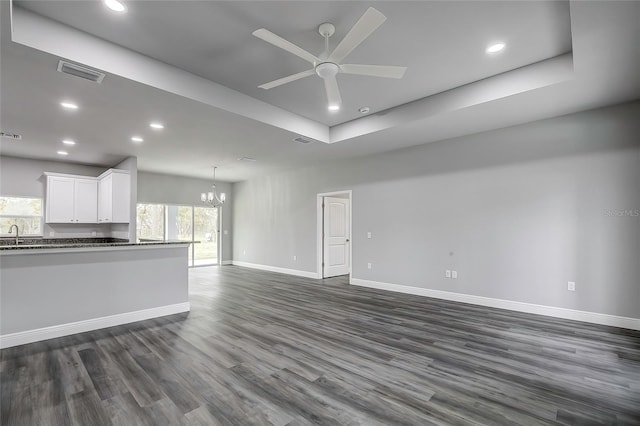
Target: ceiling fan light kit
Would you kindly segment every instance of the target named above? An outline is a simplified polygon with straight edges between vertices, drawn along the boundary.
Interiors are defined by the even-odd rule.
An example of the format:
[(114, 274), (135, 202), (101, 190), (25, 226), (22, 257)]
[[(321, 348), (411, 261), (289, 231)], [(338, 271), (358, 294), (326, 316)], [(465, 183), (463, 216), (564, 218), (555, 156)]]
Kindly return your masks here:
[(307, 77), (315, 75), (323, 79), (330, 111), (336, 111), (340, 109), (342, 101), (336, 77), (340, 73), (398, 79), (402, 78), (407, 67), (393, 66), (350, 64), (342, 64), (343, 60), (358, 46), (376, 30), (387, 18), (375, 8), (370, 7), (356, 23), (332, 52), (329, 48), (329, 39), (335, 32), (335, 26), (330, 23), (323, 23), (318, 28), (319, 34), (325, 38), (325, 49), (320, 55), (316, 56), (264, 28), (254, 31), (253, 35), (273, 45), (289, 52), (311, 63), (314, 68), (279, 79), (257, 86), (266, 90)]

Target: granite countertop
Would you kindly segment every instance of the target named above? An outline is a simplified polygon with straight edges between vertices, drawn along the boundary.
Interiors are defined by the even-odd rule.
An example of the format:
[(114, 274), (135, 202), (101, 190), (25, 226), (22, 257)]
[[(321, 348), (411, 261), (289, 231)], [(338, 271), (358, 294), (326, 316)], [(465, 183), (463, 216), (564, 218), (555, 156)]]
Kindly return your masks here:
[(189, 244), (189, 241), (182, 241), (172, 240), (168, 241), (150, 240), (144, 240), (137, 242), (131, 242), (125, 239), (109, 238), (58, 238), (60, 239), (51, 238), (47, 239), (43, 238), (21, 238), (18, 245), (15, 244), (15, 238), (2, 238), (0, 241), (0, 251), (31, 250), (70, 248), (92, 248), (109, 247), (132, 246), (166, 245), (179, 244)]

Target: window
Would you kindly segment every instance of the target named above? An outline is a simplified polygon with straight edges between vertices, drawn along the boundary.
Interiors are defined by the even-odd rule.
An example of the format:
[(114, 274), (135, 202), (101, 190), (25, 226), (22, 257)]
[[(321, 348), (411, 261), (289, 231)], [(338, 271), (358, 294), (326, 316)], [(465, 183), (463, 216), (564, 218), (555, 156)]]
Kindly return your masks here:
[(176, 240), (188, 242), (199, 241), (197, 244), (190, 244), (188, 262), (190, 266), (214, 265), (218, 263), (218, 236), (219, 212), (218, 208), (204, 207), (197, 207), (185, 205), (137, 204), (137, 239), (142, 240)]
[(163, 241), (165, 238), (164, 234), (165, 226), (165, 206), (158, 204), (137, 204), (137, 238), (140, 240), (156, 240)]
[[(167, 240), (193, 241), (193, 228), (192, 224), (193, 220), (193, 206), (166, 205), (166, 231), (165, 235)], [(193, 267), (193, 244), (189, 245), (188, 257), (188, 264)]]
[(193, 241), (193, 233), (192, 220), (193, 208), (190, 206), (167, 205), (167, 223), (166, 230), (167, 228), (166, 236), (168, 240)]
[(0, 235), (6, 236), (9, 235), (9, 229), (14, 223), (19, 227), (20, 235), (31, 236), (43, 236), (43, 225), (42, 202), (42, 198), (12, 197), (6, 197), (2, 196), (0, 199)]

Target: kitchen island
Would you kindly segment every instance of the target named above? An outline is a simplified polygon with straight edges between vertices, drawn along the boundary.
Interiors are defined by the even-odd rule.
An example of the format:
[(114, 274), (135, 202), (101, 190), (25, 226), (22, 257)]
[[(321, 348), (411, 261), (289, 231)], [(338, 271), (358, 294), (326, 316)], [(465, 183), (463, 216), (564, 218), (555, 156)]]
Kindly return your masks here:
[(188, 299), (188, 242), (146, 242), (136, 243), (120, 240), (93, 239), (68, 241), (58, 240), (26, 240), (17, 245), (2, 241), (0, 245), (0, 347), (7, 347), (183, 312), (190, 311)]

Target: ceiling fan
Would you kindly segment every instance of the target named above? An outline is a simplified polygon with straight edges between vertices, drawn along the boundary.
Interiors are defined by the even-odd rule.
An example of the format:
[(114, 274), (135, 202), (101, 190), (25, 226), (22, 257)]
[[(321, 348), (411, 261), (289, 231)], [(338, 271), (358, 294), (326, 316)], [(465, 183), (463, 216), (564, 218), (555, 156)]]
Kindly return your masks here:
[(329, 39), (335, 32), (335, 26), (330, 23), (324, 23), (319, 26), (318, 31), (325, 39), (325, 49), (320, 55), (316, 56), (294, 44), (263, 28), (253, 31), (253, 35), (273, 45), (289, 52), (311, 63), (314, 68), (279, 79), (257, 86), (263, 89), (269, 89), (316, 74), (323, 79), (328, 99), (328, 109), (334, 111), (339, 109), (342, 102), (340, 93), (335, 76), (339, 73), (401, 79), (407, 68), (398, 66), (367, 65), (355, 64), (343, 64), (342, 61), (386, 20), (386, 16), (371, 6), (355, 24), (333, 51), (329, 52)]

